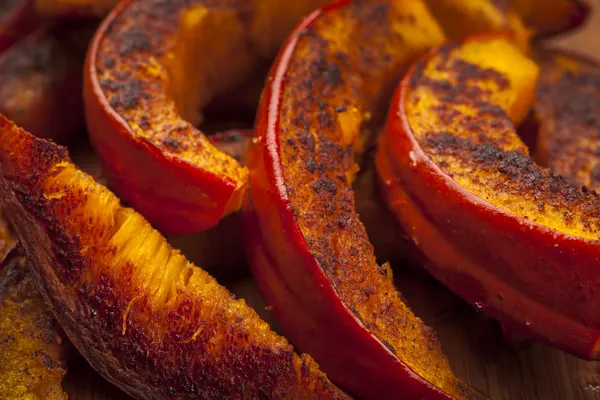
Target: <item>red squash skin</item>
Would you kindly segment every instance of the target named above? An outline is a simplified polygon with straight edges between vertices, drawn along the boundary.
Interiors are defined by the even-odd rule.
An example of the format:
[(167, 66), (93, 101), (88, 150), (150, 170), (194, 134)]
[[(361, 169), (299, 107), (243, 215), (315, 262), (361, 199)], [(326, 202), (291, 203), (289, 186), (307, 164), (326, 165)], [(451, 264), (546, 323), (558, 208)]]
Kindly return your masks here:
[[(85, 66), (84, 93), (85, 102), (86, 121), (94, 121), (91, 136), (95, 148), (100, 155), (103, 170), (107, 178), (124, 199), (138, 206), (138, 210), (160, 230), (174, 235), (194, 233), (215, 226), (222, 216), (228, 201), (236, 188), (236, 183), (231, 179), (194, 166), (164, 152), (149, 140), (131, 135), (128, 125), (109, 104), (98, 82), (96, 69), (98, 48), (107, 30), (116, 16), (131, 2), (123, 1), (108, 15), (99, 28), (90, 46)], [(137, 187), (150, 188), (169, 187), (169, 193), (159, 190), (147, 193), (137, 190), (126, 190), (132, 186), (134, 181)], [(143, 169), (130, 167), (132, 165), (145, 165)]]
[(600, 244), (557, 232), (496, 208), (467, 191), (441, 170), (423, 151), (413, 136), (403, 107), (410, 87), (411, 70), (405, 77), (395, 94), (376, 158), (376, 164), (383, 192), (394, 214), (427, 259), (426, 267), (435, 277), (476, 308), (499, 320), (508, 331), (525, 333), (584, 359), (598, 359), (600, 332), (599, 298), (594, 295), (600, 285), (600, 277), (597, 272), (600, 255)]
[(251, 190), (243, 209), (243, 219), (247, 257), (252, 266), (254, 279), (287, 337), (299, 348), (309, 352), (333, 381), (359, 398), (378, 399), (400, 398), (413, 399), (449, 399), (454, 398), (417, 375), (364, 326), (340, 299), (312, 253), (294, 217), (284, 184), (279, 145), (278, 121), (280, 104), (287, 69), (299, 37), (322, 15), (348, 4), (352, 0), (343, 0), (314, 12), (299, 25), (284, 46), (269, 75), (267, 87), (263, 93), (255, 127), (255, 136), (247, 158), (250, 173)]
[[(327, 0), (310, 0), (287, 7), (282, 2), (254, 2), (194, 0), (173, 0), (159, 4), (149, 0), (125, 0), (112, 10), (98, 30), (89, 50), (84, 73), (84, 92), (86, 119), (92, 143), (100, 155), (107, 179), (123, 199), (133, 206), (161, 231), (170, 235), (180, 235), (200, 232), (216, 225), (221, 218), (239, 209), (247, 188), (247, 169), (209, 145), (202, 133), (192, 125), (199, 120), (198, 111), (214, 96), (243, 82), (259, 64), (277, 50), (277, 45), (305, 13)], [(200, 71), (202, 64), (188, 66), (198, 46), (218, 46), (206, 52), (215, 52), (210, 63), (206, 63), (206, 77)], [(205, 99), (196, 100), (190, 95), (183, 110), (171, 109), (180, 97), (178, 93), (192, 93), (193, 88), (171, 89), (181, 86), (187, 78)], [(136, 81), (122, 76), (139, 74), (140, 89), (136, 91), (139, 104), (127, 106), (117, 100), (131, 97), (125, 86)], [(222, 32), (215, 32), (223, 44), (213, 43), (207, 33), (191, 32), (195, 29), (209, 29), (207, 24), (222, 24)], [(168, 118), (154, 120), (145, 106), (158, 108), (169, 108)], [(154, 77), (148, 69), (138, 68), (138, 61), (149, 67), (152, 62), (160, 63), (161, 77)], [(183, 76), (196, 68), (199, 72), (198, 79)], [(142, 114), (147, 118), (148, 128), (133, 129), (133, 124), (143, 127)], [(193, 158), (202, 152), (207, 155), (202, 163)], [(230, 63), (231, 54), (220, 55), (224, 50), (240, 57)], [(108, 81), (123, 83), (123, 91)], [(184, 35), (197, 35), (199, 44)], [(206, 18), (210, 21), (204, 24), (196, 18)], [(127, 110), (133, 110), (137, 113), (134, 118)], [(208, 84), (193, 83), (204, 79)], [(211, 30), (220, 30), (215, 26), (209, 25)], [(222, 71), (214, 65), (224, 65)]]
[(0, 53), (4, 51), (18, 41), (42, 26), (43, 22), (35, 10), (34, 4), (35, 0), (16, 0), (12, 3), (16, 3), (15, 7), (4, 16), (0, 15)]

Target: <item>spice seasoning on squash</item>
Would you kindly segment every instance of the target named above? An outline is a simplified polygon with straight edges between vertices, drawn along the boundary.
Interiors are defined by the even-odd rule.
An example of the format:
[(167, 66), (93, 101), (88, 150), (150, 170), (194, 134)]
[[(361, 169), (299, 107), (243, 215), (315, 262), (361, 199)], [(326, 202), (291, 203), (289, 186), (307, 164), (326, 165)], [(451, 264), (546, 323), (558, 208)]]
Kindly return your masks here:
[(527, 334), (584, 358), (597, 358), (600, 321), (596, 315), (597, 304), (587, 293), (597, 287), (594, 270), (600, 249), (598, 239), (600, 224), (597, 193), (572, 187), (566, 180), (535, 164), (513, 128), (527, 113), (535, 99), (538, 67), (505, 39), (492, 36), (481, 36), (437, 48), (406, 76), (395, 95), (377, 157), (377, 168), (388, 203), (398, 220), (428, 260), (426, 266), (438, 279), (479, 309), (499, 320), (507, 330)]
[(91, 47), (86, 71), (85, 96), (86, 114), (92, 141), (100, 155), (109, 181), (116, 191), (161, 230), (169, 234), (192, 233), (215, 226), (222, 217), (238, 210), (247, 189), (247, 169), (232, 158), (214, 148), (206, 136), (194, 127), (203, 120), (199, 111), (216, 95), (240, 84), (266, 59), (272, 56), (293, 26), (303, 15), (327, 1), (321, 0), (295, 3), (255, 2), (249, 6), (233, 0), (216, 4), (203, 0), (160, 2), (153, 0), (133, 0), (121, 4), (105, 19)]
[(314, 356), (332, 380), (356, 395), (366, 398), (389, 398), (397, 395), (400, 387), (406, 398), (473, 398), (477, 396), (454, 376), (434, 334), (409, 309), (396, 291), (385, 267), (376, 264), (373, 248), (356, 212), (351, 184), (357, 171), (356, 158), (362, 158), (363, 144), (372, 140), (369, 122), (381, 118), (380, 104), (390, 84), (396, 81), (409, 64), (431, 47), (444, 41), (442, 30), (421, 1), (347, 1), (334, 4), (313, 13), (299, 26), (283, 48), (267, 82), (257, 120), (255, 137), (248, 156), (251, 181), (251, 195), (244, 213), (248, 254), (259, 289), (265, 297), (283, 331), (291, 341)]
[(253, 397), (276, 398), (302, 398), (317, 397), (337, 399), (348, 397), (332, 385), (309, 356), (296, 354), (285, 339), (277, 335), (241, 300), (237, 300), (204, 271), (190, 263), (135, 211), (122, 206), (113, 194), (71, 163), (65, 149), (27, 133), (4, 118), (0, 118), (0, 166), (3, 172), (0, 182), (0, 201), (26, 252), (36, 285), (72, 342), (100, 374), (132, 395), (141, 398), (234, 398)]

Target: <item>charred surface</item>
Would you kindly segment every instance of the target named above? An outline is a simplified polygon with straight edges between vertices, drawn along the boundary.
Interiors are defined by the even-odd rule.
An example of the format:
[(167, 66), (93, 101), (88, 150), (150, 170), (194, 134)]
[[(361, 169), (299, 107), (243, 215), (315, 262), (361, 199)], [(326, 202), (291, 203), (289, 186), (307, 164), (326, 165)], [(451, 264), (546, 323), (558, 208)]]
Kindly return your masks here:
[[(481, 198), (506, 211), (549, 227), (587, 238), (596, 238), (600, 228), (600, 213), (597, 207), (598, 196), (588, 190), (579, 190), (562, 177), (536, 165), (529, 156), (527, 149), (517, 136), (511, 120), (519, 120), (524, 113), (518, 102), (530, 95), (523, 91), (529, 89), (530, 83), (519, 76), (523, 73), (505, 65), (496, 71), (489, 67), (490, 62), (481, 62), (479, 66), (473, 61), (483, 57), (475, 47), (471, 53), (458, 49), (442, 50), (438, 56), (417, 68), (417, 75), (421, 77), (407, 97), (406, 104), (414, 134), (425, 151), (448, 175)], [(590, 122), (586, 113), (595, 104), (565, 87), (575, 84), (574, 76), (567, 74), (554, 84), (555, 96), (550, 96), (548, 85), (541, 83), (538, 103), (547, 104), (560, 93), (565, 98), (565, 113), (578, 120), (579, 126), (585, 126)], [(594, 77), (584, 76), (578, 81), (590, 88), (600, 83)], [(565, 124), (577, 126), (570, 117), (566, 117)]]
[(0, 200), (7, 211), (31, 261), (34, 278), (46, 301), (50, 303), (57, 318), (77, 348), (102, 375), (133, 395), (145, 398), (301, 398), (317, 396), (328, 398), (346, 398), (326, 378), (308, 356), (297, 356), (286, 340), (274, 334), (242, 300), (237, 300), (202, 270), (192, 265), (166, 243), (165, 239), (134, 211), (121, 206), (115, 196), (71, 164), (64, 149), (32, 137), (4, 120), (0, 132), (0, 162), (3, 172), (3, 180), (0, 186)]
[(401, 300), (384, 268), (377, 265), (371, 243), (356, 211), (351, 183), (358, 168), (354, 158), (364, 150), (357, 143), (368, 143), (371, 135), (369, 122), (379, 117), (379, 105), (388, 85), (395, 83), (412, 60), (443, 40), (442, 32), (421, 3), (399, 3), (380, 1), (368, 2), (354, 1), (332, 12), (325, 13), (301, 35), (286, 72), (279, 119), (278, 135), (285, 189), (294, 217), (315, 260), (323, 271), (342, 302), (365, 327), (391, 352), (415, 372), (443, 391), (457, 397), (464, 396), (461, 385), (451, 372), (437, 340)]

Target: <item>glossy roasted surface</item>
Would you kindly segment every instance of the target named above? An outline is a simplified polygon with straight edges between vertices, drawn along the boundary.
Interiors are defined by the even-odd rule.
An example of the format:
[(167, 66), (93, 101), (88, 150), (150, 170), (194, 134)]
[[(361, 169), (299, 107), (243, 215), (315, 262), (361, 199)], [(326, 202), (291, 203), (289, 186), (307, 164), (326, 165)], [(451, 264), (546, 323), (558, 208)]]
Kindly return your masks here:
[[(354, 157), (362, 155), (364, 144), (372, 142), (372, 122), (382, 120), (381, 108), (394, 84), (411, 62), (444, 39), (441, 29), (422, 2), (375, 1), (370, 3), (357, 1), (324, 9), (321, 14), (313, 14), (314, 21), (293, 36), (281, 57), (270, 82), (284, 82), (280, 88), (275, 84), (267, 88), (261, 113), (277, 116), (276, 125), (261, 120), (258, 140), (251, 157), (267, 159), (268, 196), (280, 196), (284, 205), (279, 211), (286, 225), (289, 214), (295, 223), (280, 234), (291, 240), (290, 259), (301, 258), (306, 265), (294, 265), (295, 274), (326, 277), (328, 291), (333, 289), (336, 297), (332, 302), (349, 310), (331, 318), (351, 319), (356, 327), (376, 339), (381, 352), (370, 356), (387, 358), (391, 355), (400, 361), (383, 381), (401, 383), (405, 378), (408, 392), (432, 396), (464, 398), (468, 391), (452, 373), (434, 334), (419, 320), (401, 300), (384, 268), (376, 264), (373, 248), (356, 212), (351, 184), (358, 169)], [(283, 268), (286, 262), (276, 245), (270, 244), (271, 226), (262, 221), (263, 238), (267, 250)], [(269, 211), (260, 197), (253, 197), (253, 202), (264, 222)], [(360, 395), (369, 397), (369, 389), (345, 380), (345, 384)], [(354, 368), (344, 371), (332, 362), (336, 380), (344, 380), (343, 374), (351, 376)], [(386, 388), (371, 388), (371, 396), (385, 396)], [(293, 338), (296, 334), (294, 327), (284, 323), (284, 331)], [(314, 355), (319, 360), (340, 356), (335, 353)], [(264, 183), (257, 178), (253, 191), (262, 192)], [(322, 342), (332, 341), (330, 332), (324, 330)], [(302, 239), (291, 238), (295, 229), (301, 230)], [(257, 160), (252, 173), (262, 174)], [(307, 340), (298, 339), (304, 348), (311, 348)], [(404, 364), (419, 377), (402, 370)], [(273, 161), (269, 160), (273, 152), (280, 152)], [(319, 318), (317, 310), (309, 318)], [(311, 253), (305, 254), (305, 245)], [(279, 310), (280, 314), (292, 310)]]
[(4, 175), (0, 187), (2, 202), (31, 262), (34, 279), (72, 342), (96, 369), (108, 379), (130, 393), (142, 398), (189, 397), (199, 395), (209, 398), (273, 397), (278, 398), (310, 397), (315, 393), (332, 398), (347, 397), (327, 380), (309, 356), (296, 356), (287, 341), (274, 333), (242, 300), (237, 300), (204, 271), (192, 265), (135, 211), (122, 207), (114, 195), (70, 163), (65, 149), (31, 136), (4, 119), (0, 128), (0, 162)]
[[(402, 264), (395, 263), (399, 268), (395, 273), (396, 281), (401, 283), (400, 288), (416, 313), (435, 329), (457, 374), (474, 386), (489, 394), (492, 399), (512, 400), (516, 399), (579, 400), (600, 400), (600, 363), (582, 361), (546, 346), (538, 344), (515, 351), (505, 344), (495, 323), (475, 312), (465, 303), (431, 278), (416, 277)], [(117, 400), (130, 399), (127, 395), (112, 389), (88, 367), (82, 365), (67, 374), (66, 387), (71, 397), (78, 399)], [(600, 55), (600, 42), (596, 40), (600, 32), (600, 14), (594, 13), (593, 20), (582, 32), (570, 37), (561, 38), (561, 44), (568, 48), (583, 51), (592, 56)], [(261, 298), (255, 289), (240, 294), (245, 300)]]
[[(533, 99), (538, 71), (532, 62), (524, 61), (513, 67), (483, 60), (485, 53), (474, 46), (472, 51), (462, 49), (454, 55), (454, 49), (448, 45), (437, 64), (432, 62), (418, 66), (406, 102), (407, 115), (413, 133), (421, 146), (446, 173), (476, 196), (501, 209), (547, 227), (582, 238), (596, 240), (600, 231), (600, 209), (597, 205), (598, 195), (571, 186), (564, 178), (537, 166), (528, 154), (528, 150), (516, 134), (511, 121), (521, 121)], [(501, 66), (502, 70), (493, 69), (495, 64)], [(498, 51), (502, 52), (502, 45), (498, 45)]]

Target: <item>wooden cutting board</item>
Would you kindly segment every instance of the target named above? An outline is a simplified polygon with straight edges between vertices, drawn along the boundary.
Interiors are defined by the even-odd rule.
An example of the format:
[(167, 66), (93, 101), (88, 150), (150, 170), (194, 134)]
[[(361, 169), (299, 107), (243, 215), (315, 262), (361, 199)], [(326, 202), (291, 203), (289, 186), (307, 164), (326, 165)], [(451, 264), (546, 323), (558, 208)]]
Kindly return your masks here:
[[(539, 344), (527, 347), (518, 351), (511, 348), (502, 340), (498, 326), (494, 323), (477, 314), (458, 298), (421, 271), (396, 265), (396, 275), (400, 288), (417, 314), (438, 333), (444, 349), (458, 375), (467, 382), (496, 400), (585, 400), (600, 399), (600, 362), (585, 362)], [(79, 400), (124, 400), (130, 398), (97, 375), (84, 360), (80, 359), (70, 363), (64, 385), (70, 399)], [(600, 0), (591, 0), (597, 11), (584, 30), (554, 41), (559, 46), (579, 51), (600, 60)], [(272, 320), (250, 278), (229, 285), (233, 292), (247, 300), (265, 319)]]

